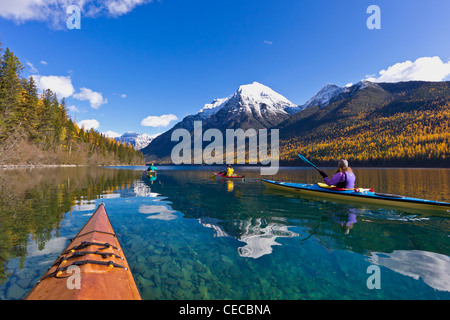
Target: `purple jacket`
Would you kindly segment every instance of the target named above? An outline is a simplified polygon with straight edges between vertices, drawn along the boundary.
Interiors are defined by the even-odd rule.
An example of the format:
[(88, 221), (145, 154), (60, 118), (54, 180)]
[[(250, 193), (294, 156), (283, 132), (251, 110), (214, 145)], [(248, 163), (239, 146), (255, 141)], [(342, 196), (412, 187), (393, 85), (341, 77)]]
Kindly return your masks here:
[[(345, 181), (345, 177), (344, 173), (340, 172), (338, 172), (331, 178), (328, 177), (324, 178), (324, 182), (328, 185), (334, 185), (336, 186), (339, 182), (344, 181)], [(355, 175), (351, 172), (347, 172), (346, 175), (347, 176), (345, 188), (349, 189), (353, 189), (355, 185), (355, 181), (356, 179)]]

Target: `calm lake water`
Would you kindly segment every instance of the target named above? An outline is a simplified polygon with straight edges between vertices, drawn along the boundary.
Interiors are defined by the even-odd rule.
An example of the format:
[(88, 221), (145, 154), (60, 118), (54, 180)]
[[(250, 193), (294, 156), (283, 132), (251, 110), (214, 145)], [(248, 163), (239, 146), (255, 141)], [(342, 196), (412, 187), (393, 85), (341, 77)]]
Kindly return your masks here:
[[(41, 168), (0, 171), (0, 300), (23, 299), (30, 290), (85, 223), (99, 204), (103, 202), (129, 263), (143, 299), (450, 299), (450, 213), (415, 212), (302, 198), (293, 195), (272, 193), (263, 186), (258, 168), (237, 168), (235, 172), (245, 174), (245, 181), (218, 181), (210, 178), (214, 168), (160, 167), (155, 181), (142, 177), (142, 167), (120, 168), (95, 168)], [(358, 187), (371, 187), (378, 191), (444, 201), (450, 201), (450, 169), (355, 169)], [(312, 183), (321, 180), (316, 171), (309, 168), (282, 168), (276, 176), (265, 177), (273, 180)], [(379, 266), (381, 289), (369, 289), (367, 285), (371, 266)], [(327, 171), (330, 175), (334, 169), (328, 167)]]

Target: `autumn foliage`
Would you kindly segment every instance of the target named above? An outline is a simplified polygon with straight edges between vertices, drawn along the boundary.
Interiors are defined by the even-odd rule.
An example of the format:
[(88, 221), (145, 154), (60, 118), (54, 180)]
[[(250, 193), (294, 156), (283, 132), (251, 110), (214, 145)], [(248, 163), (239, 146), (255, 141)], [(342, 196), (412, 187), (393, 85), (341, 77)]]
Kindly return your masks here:
[(47, 89), (40, 95), (33, 77), (25, 78), (20, 77), (23, 67), (18, 58), (7, 48), (3, 54), (0, 47), (0, 164), (64, 164), (99, 165), (126, 164), (140, 164), (144, 163), (142, 153), (130, 145), (123, 144), (92, 129), (88, 130), (81, 128), (68, 116), (65, 101), (58, 101), (55, 93)]
[[(368, 102), (368, 108), (362, 108), (355, 112), (350, 111), (352, 102), (348, 101), (338, 106), (329, 106), (335, 110), (329, 111), (329, 116), (321, 116), (321, 122), (309, 127), (306, 125), (318, 118), (310, 116), (300, 120), (295, 129), (287, 127), (288, 133), (280, 143), (280, 162), (289, 163), (296, 159), (299, 153), (316, 162), (335, 165), (338, 159), (343, 158), (349, 159), (353, 165), (399, 165), (425, 167), (430, 166), (449, 166), (450, 148), (450, 87), (449, 83), (413, 83), (404, 83), (396, 89), (395, 95), (386, 98), (384, 102), (380, 104)], [(386, 83), (384, 89), (390, 88)]]

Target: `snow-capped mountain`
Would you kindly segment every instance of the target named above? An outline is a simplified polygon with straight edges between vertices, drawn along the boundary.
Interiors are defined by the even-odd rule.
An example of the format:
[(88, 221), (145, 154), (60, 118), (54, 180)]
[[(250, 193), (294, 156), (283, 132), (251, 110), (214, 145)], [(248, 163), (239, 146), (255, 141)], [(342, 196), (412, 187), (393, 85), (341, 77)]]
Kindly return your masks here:
[(324, 107), (331, 103), (332, 100), (339, 95), (344, 92), (345, 92), (346, 88), (344, 87), (340, 87), (336, 85), (327, 83), (324, 87), (323, 87), (312, 97), (302, 106), (305, 108), (315, 106)]
[(294, 113), (298, 111), (298, 106), (293, 103), (283, 96), (272, 90), (272, 89), (257, 82), (253, 82), (252, 84), (244, 85), (240, 86), (236, 93), (235, 93), (233, 97), (238, 97), (242, 103), (242, 105), (248, 108), (257, 108), (260, 106), (267, 105), (269, 108), (274, 109), (282, 110), (290, 114)]
[(295, 105), (286, 98), (267, 87), (257, 82), (239, 87), (235, 93), (227, 98), (217, 99), (211, 103), (204, 105), (198, 113), (186, 117), (171, 129), (153, 140), (150, 145), (141, 150), (148, 160), (170, 163), (172, 150), (179, 141), (171, 141), (172, 132), (179, 128), (187, 129), (192, 135), (194, 127), (194, 121), (202, 120), (202, 130), (217, 129), (224, 134), (226, 129), (278, 129), (280, 133), (280, 143), (285, 151), (292, 147), (291, 143), (303, 135), (308, 135), (320, 142), (322, 138), (328, 139), (329, 132), (333, 132), (334, 124), (338, 122), (341, 127), (348, 126), (349, 121), (360, 121), (365, 125), (369, 123), (368, 117), (373, 114), (386, 114), (398, 112), (397, 100), (402, 108), (415, 108), (416, 104), (409, 101), (417, 101), (417, 105), (423, 106), (423, 101), (416, 100), (423, 95), (423, 91), (430, 92), (431, 100), (441, 99), (441, 96), (434, 92), (432, 88), (440, 88), (439, 94), (447, 92), (449, 82), (440, 82), (432, 83), (417, 81), (393, 83), (376, 83), (364, 80), (342, 87), (328, 83), (323, 87), (303, 105)]
[(205, 104), (203, 108), (199, 111), (197, 115), (199, 115), (202, 119), (206, 119), (215, 114), (228, 102), (229, 98), (223, 98), (221, 99), (215, 99), (209, 104)]
[(198, 120), (207, 121), (206, 126), (222, 129), (229, 128), (240, 128), (244, 129), (249, 127), (256, 128), (266, 128), (273, 127), (287, 118), (292, 114), (297, 112), (303, 108), (296, 105), (283, 96), (274, 91), (270, 88), (257, 82), (251, 84), (241, 85), (234, 94), (226, 98), (216, 99), (211, 104), (205, 104), (203, 108), (195, 115), (189, 116), (183, 119), (181, 127), (190, 129), (193, 121)]
[(202, 121), (203, 130), (210, 128), (215, 128), (223, 131), (226, 129), (241, 129), (246, 130), (250, 128), (258, 130), (259, 129), (273, 128), (282, 122), (286, 120), (293, 114), (303, 109), (303, 106), (298, 106), (270, 88), (257, 82), (240, 86), (234, 94), (228, 97), (214, 100), (210, 104), (205, 104), (201, 110), (194, 115), (189, 115), (175, 125), (173, 128), (157, 137), (151, 144), (141, 151), (145, 154), (154, 154), (161, 158), (168, 155), (174, 144), (171, 140), (171, 135), (174, 130), (181, 128), (192, 131), (194, 127), (194, 121)]
[(147, 134), (142, 134), (135, 132), (127, 132), (122, 135), (122, 136), (114, 138), (118, 141), (127, 144), (129, 143), (134, 146), (135, 146), (135, 149), (140, 150), (148, 146), (158, 135), (155, 135), (151, 136)]
[(302, 110), (313, 106), (319, 106), (319, 108), (323, 108), (334, 102), (341, 100), (355, 93), (360, 90), (368, 88), (379, 89), (381, 88), (377, 84), (369, 81), (363, 80), (355, 84), (351, 84), (344, 87), (340, 87), (336, 85), (328, 83), (323, 87), (312, 97), (304, 104), (300, 106)]
[[(196, 115), (205, 120), (214, 115), (224, 108), (232, 109), (235, 111), (255, 111), (259, 113), (266, 111), (271, 112), (283, 111), (288, 114), (292, 114), (299, 111), (300, 107), (294, 104), (286, 98), (272, 90), (272, 89), (257, 82), (250, 84), (240, 86), (238, 90), (233, 95), (226, 98), (216, 99), (210, 104), (205, 104), (204, 106)], [(267, 110), (262, 110), (265, 106)]]

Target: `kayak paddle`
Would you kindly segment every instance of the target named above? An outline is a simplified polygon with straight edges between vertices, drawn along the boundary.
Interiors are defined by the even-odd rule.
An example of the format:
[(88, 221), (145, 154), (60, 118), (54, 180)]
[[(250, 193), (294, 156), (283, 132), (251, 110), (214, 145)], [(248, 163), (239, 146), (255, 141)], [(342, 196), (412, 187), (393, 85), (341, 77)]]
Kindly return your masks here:
[(317, 170), (319, 171), (321, 170), (316, 167), (318, 166), (316, 166), (308, 160), (303, 156), (299, 154), (298, 155), (300, 158), (301, 159), (308, 164), (312, 166)]
[(321, 170), (316, 166), (308, 160), (303, 156), (299, 154), (298, 155), (300, 158), (301, 159), (308, 164), (314, 167), (322, 176), (323, 177), (327, 177), (326, 173)]

